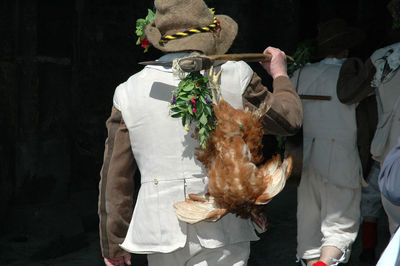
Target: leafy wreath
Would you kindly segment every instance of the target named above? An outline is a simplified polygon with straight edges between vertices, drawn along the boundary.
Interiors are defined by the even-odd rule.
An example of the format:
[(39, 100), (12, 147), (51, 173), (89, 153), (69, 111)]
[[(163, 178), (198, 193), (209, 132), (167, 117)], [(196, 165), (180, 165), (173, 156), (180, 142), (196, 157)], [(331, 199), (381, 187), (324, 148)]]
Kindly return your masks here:
[(192, 122), (196, 121), (196, 132), (199, 138), (201, 148), (205, 149), (207, 140), (210, 136), (210, 132), (214, 130), (216, 123), (212, 102), (213, 99), (208, 86), (208, 78), (203, 76), (200, 72), (191, 72), (184, 78), (180, 82), (177, 89), (173, 91), (173, 93), (170, 104), (171, 116), (175, 118), (181, 118), (182, 124), (186, 129), (188, 131)]

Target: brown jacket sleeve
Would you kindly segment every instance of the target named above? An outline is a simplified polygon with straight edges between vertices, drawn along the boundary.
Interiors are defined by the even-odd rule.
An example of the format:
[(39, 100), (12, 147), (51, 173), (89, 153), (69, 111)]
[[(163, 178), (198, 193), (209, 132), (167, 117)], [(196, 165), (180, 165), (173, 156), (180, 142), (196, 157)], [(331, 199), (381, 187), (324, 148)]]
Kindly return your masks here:
[(338, 98), (342, 103), (346, 104), (350, 104), (357, 103), (366, 98), (370, 93), (374, 91), (374, 88), (370, 85), (376, 70), (370, 59), (367, 60), (364, 65), (360, 59), (356, 58), (348, 58), (343, 64), (340, 71), (337, 86), (337, 94)]
[(269, 92), (267, 88), (261, 83), (261, 79), (255, 72), (251, 81), (243, 96), (243, 105), (251, 110), (256, 109), (262, 101), (266, 101), (266, 105), (270, 106), (262, 122), (264, 127), (265, 134), (279, 135), (286, 136), (295, 134), (302, 124), (302, 105), (299, 97), (295, 91), (289, 78), (282, 76), (276, 78), (273, 82), (273, 86), (274, 90), (273, 93)]
[(98, 210), (99, 218), (100, 222), (99, 227), (101, 247), (103, 257), (112, 258), (123, 256), (128, 253), (119, 247), (126, 235), (132, 214), (134, 199), (134, 177), (137, 167), (134, 157), (131, 150), (129, 135), (120, 111), (113, 107), (111, 115), (106, 123), (108, 131), (108, 137), (105, 144), (104, 160), (100, 175)]

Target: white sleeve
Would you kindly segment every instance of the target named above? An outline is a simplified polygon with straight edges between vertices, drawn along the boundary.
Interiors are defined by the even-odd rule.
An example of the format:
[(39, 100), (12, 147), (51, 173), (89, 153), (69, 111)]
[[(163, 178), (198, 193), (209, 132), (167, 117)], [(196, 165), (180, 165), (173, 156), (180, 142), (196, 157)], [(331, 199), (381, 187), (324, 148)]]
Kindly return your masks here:
[(120, 111), (122, 111), (123, 103), (124, 99), (123, 95), (125, 94), (126, 86), (126, 82), (121, 84), (116, 88), (113, 99), (113, 103), (114, 107)]
[(248, 64), (242, 61), (229, 61), (222, 65), (221, 87), (221, 91), (223, 98), (235, 108), (243, 108), (242, 100), (241, 96), (245, 91), (253, 77), (253, 71)]
[(254, 72), (248, 64), (243, 61), (238, 61), (240, 62), (236, 62), (238, 66), (239, 70), (241, 89), (241, 94), (243, 94), (253, 77), (253, 74)]

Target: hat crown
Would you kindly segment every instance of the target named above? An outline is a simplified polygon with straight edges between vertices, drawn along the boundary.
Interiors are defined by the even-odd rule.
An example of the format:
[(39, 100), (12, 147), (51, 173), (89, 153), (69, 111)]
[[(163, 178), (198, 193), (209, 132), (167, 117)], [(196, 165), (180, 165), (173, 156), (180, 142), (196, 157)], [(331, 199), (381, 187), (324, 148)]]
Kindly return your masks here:
[(342, 34), (348, 33), (351, 30), (347, 27), (347, 23), (342, 19), (333, 19), (331, 20), (326, 22), (319, 25), (318, 28), (318, 32), (317, 41), (318, 45), (320, 45), (330, 41), (332, 39)]
[(327, 21), (327, 22), (318, 25), (318, 34), (316, 39), (317, 43), (317, 57), (334, 56), (344, 50), (354, 47), (363, 41), (365, 37), (365, 35), (360, 29), (348, 26), (345, 20), (338, 18)]
[(156, 0), (155, 3), (156, 10), (155, 23), (156, 27), (160, 30), (161, 35), (176, 33), (175, 32), (187, 30), (194, 28), (207, 26), (213, 22), (213, 15), (209, 9), (203, 1), (193, 0)]
[[(158, 49), (164, 52), (199, 51), (208, 55), (226, 53), (236, 36), (238, 31), (238, 25), (233, 19), (225, 15), (214, 15), (206, 5), (203, 0), (155, 0), (154, 4), (156, 9), (155, 18), (154, 22), (146, 26), (145, 31), (146, 36), (151, 43)], [(214, 24), (214, 17), (216, 18)]]

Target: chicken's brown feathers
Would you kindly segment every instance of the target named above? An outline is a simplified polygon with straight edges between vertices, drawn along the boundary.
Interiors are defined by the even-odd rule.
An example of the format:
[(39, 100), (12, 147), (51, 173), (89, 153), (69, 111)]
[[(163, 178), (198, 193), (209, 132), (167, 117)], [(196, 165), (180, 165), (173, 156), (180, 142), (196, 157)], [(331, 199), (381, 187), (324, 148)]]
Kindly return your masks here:
[[(285, 182), (291, 171), (292, 165), (291, 157), (283, 162), (278, 154), (263, 164), (259, 165), (263, 160), (262, 147), (263, 127), (260, 120), (266, 106), (262, 105), (263, 110), (250, 111), (235, 109), (227, 102), (221, 99), (218, 104), (213, 106), (217, 124), (208, 141), (205, 149), (198, 149), (196, 154), (197, 158), (206, 168), (209, 181), (208, 186), (209, 200), (212, 199), (212, 204), (206, 201), (205, 205), (206, 213), (200, 216), (209, 221), (213, 215), (220, 218), (228, 211), (234, 213), (243, 218), (253, 218), (263, 210), (260, 206), (267, 203), (284, 188)], [(201, 202), (203, 198), (190, 196), (190, 200)], [(214, 212), (209, 208), (215, 204), (221, 211)], [(184, 208), (191, 209), (183, 204)], [(192, 221), (189, 216), (188, 221)]]

